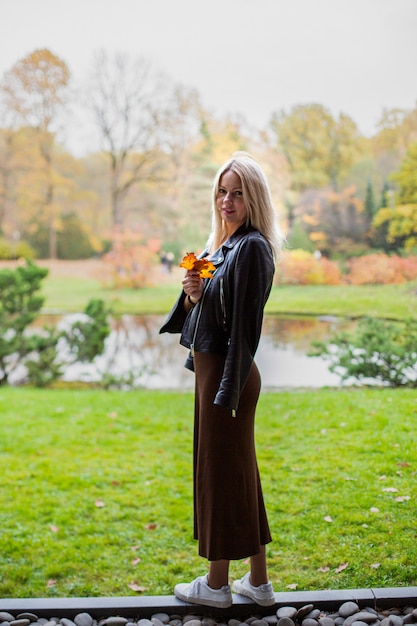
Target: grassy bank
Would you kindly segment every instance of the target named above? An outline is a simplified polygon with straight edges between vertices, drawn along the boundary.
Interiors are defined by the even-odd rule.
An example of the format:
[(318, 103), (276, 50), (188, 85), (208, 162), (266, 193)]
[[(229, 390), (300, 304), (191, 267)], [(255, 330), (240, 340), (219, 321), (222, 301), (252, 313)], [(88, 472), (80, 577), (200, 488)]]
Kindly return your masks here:
[[(140, 391), (124, 393), (116, 392), (1, 388), (0, 393), (0, 597), (134, 595), (172, 594), (173, 585), (205, 571), (205, 563), (196, 556), (196, 545), (192, 538), (192, 394)], [(412, 390), (324, 390), (262, 395), (257, 418), (258, 456), (274, 543), (268, 546), (269, 573), (276, 590), (409, 586), (417, 583), (415, 422), (417, 418), (417, 397)], [(246, 572), (247, 564), (233, 563), (231, 578)]]
[[(416, 284), (402, 284), (404, 285), (346, 286), (277, 286), (273, 289), (265, 311), (270, 314), (331, 315), (354, 317), (368, 316), (400, 319), (417, 316)], [(45, 312), (72, 312), (82, 310), (90, 298), (101, 298), (111, 307), (114, 313), (147, 314), (164, 314), (169, 311), (178, 295), (183, 272), (177, 267), (171, 276), (156, 273), (153, 279), (155, 286), (138, 290), (106, 288), (87, 262), (83, 271), (83, 265), (67, 265), (63, 262), (59, 262), (50, 268), (50, 274), (44, 282), (43, 294), (46, 298), (44, 308)]]

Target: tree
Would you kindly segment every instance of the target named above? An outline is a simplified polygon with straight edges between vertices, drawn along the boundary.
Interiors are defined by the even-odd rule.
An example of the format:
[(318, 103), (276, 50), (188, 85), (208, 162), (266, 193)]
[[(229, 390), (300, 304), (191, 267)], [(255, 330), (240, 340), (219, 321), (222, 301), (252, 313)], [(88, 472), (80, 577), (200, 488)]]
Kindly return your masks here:
[(57, 235), (57, 243), (58, 255), (60, 259), (82, 259), (91, 258), (94, 253), (88, 234), (79, 217), (75, 212), (64, 214), (60, 221), (60, 226)]
[(44, 299), (38, 293), (42, 281), (48, 273), (48, 269), (40, 268), (31, 263), (26, 266), (18, 267), (15, 271), (7, 269), (0, 270), (0, 384), (6, 384), (10, 375), (18, 366), (34, 349), (33, 337), (25, 335), (26, 328), (35, 320), (41, 309)]
[(328, 254), (346, 249), (346, 252), (353, 251), (353, 244), (363, 244), (365, 234), (367, 230), (362, 201), (356, 197), (355, 189), (352, 185), (337, 193), (331, 189), (317, 190), (309, 190), (301, 194), (295, 213), (302, 222), (310, 238), (321, 252)]
[(292, 226), (287, 237), (288, 241), (288, 246), (290, 250), (303, 250), (309, 252), (314, 252), (315, 247), (312, 241), (308, 235), (302, 221), (299, 219), (297, 219), (292, 222)]
[(15, 184), (16, 169), (15, 156), (15, 133), (10, 128), (0, 129), (0, 234), (4, 234), (6, 221), (12, 213), (13, 201), (13, 192)]
[(88, 94), (89, 100), (101, 138), (104, 152), (110, 168), (111, 224), (112, 228), (125, 226), (125, 200), (132, 187), (143, 181), (150, 180), (155, 177), (158, 164), (157, 127), (157, 118), (156, 111), (159, 100), (157, 80), (148, 61), (141, 59), (131, 62), (126, 55), (116, 54), (111, 60), (104, 51), (96, 55)]
[(366, 190), (365, 202), (364, 205), (366, 218), (369, 226), (371, 225), (375, 211), (375, 207), (374, 192), (372, 182), (368, 180), (368, 184)]
[(384, 111), (377, 125), (379, 131), (369, 140), (373, 155), (373, 160), (378, 172), (380, 181), (374, 180), (374, 184), (377, 183), (382, 186), (383, 182), (388, 180), (392, 172), (398, 170), (403, 159), (410, 144), (417, 141), (417, 108), (412, 110), (398, 109), (389, 109)]
[[(153, 202), (156, 206), (152, 213), (152, 220), (153, 230), (156, 226), (164, 239), (164, 247), (176, 245), (179, 239), (178, 232), (184, 222), (184, 205), (186, 201), (184, 191), (192, 186), (192, 178), (195, 165), (193, 161), (193, 149), (200, 138), (200, 130), (201, 118), (204, 114), (197, 91), (178, 84), (173, 84), (172, 89), (168, 87), (165, 100), (160, 109), (155, 112), (157, 122), (156, 126), (157, 138), (160, 149), (160, 158), (164, 173), (164, 178), (158, 183), (158, 191), (163, 193), (163, 198), (159, 192)], [(151, 208), (151, 198), (146, 205)]]
[(356, 331), (352, 334), (344, 333), (336, 333), (327, 345), (322, 342), (313, 342), (313, 349), (310, 356), (322, 356), (330, 362), (329, 370), (339, 375), (342, 381), (353, 379), (365, 384), (376, 381), (385, 386), (394, 387), (404, 386), (413, 388), (417, 388), (417, 321), (412, 319), (401, 322), (389, 322), (383, 320), (365, 318), (359, 321)]
[(396, 194), (397, 201), (401, 204), (417, 204), (417, 141), (410, 145), (398, 171), (391, 176), (391, 178), (398, 186), (398, 191)]
[(270, 126), (276, 138), (276, 149), (286, 156), (292, 176), (292, 186), (295, 190), (302, 191), (308, 188), (323, 188), (331, 185), (336, 191), (342, 177), (352, 164), (357, 156), (359, 148), (360, 138), (356, 125), (347, 115), (341, 113), (336, 121), (328, 110), (320, 104), (310, 104), (294, 106), (288, 115), (283, 111), (273, 114)]
[(410, 143), (417, 142), (417, 108), (412, 110), (398, 109), (385, 109), (377, 125), (378, 131), (373, 140), (373, 142), (378, 152), (384, 151), (394, 153), (398, 159), (402, 159)]
[(384, 246), (387, 250), (404, 248), (407, 252), (417, 248), (417, 142), (410, 145), (398, 171), (390, 177), (398, 186), (394, 195), (395, 201), (395, 206), (387, 206), (380, 209), (375, 216), (373, 223), (375, 230), (375, 236), (377, 240), (385, 239)]
[(383, 186), (381, 194), (380, 208), (385, 208), (389, 206), (390, 202), (389, 196), (390, 194), (390, 188), (388, 183), (385, 179)]
[(56, 224), (59, 208), (55, 201), (56, 186), (54, 160), (55, 136), (60, 112), (64, 106), (70, 75), (67, 64), (47, 49), (38, 49), (19, 61), (5, 74), (0, 86), (6, 106), (16, 114), (16, 121), (36, 130), (36, 141), (42, 160), (42, 175), (43, 181), (41, 197), (37, 207), (38, 215), (47, 221), (49, 233), (49, 253), (52, 258), (56, 258)]
[(84, 317), (72, 323), (64, 330), (44, 327), (41, 332), (28, 332), (29, 327), (39, 315), (44, 299), (39, 293), (42, 281), (49, 271), (29, 262), (24, 266), (19, 266), (14, 270), (6, 269), (0, 270), (0, 385), (7, 384), (11, 375), (23, 366), (28, 380), (37, 386), (46, 386), (61, 376), (63, 365), (77, 361), (90, 362), (104, 350), (106, 337), (111, 333), (107, 321), (108, 312), (102, 300), (92, 300), (87, 304)]
[[(18, 113), (10, 109), (8, 105), (8, 99), (3, 89), (3, 83), (0, 82), (0, 117), (2, 124), (0, 131), (0, 233), (5, 235), (9, 240), (18, 236), (18, 208), (17, 203), (19, 174), (28, 170), (30, 159), (33, 155), (33, 151), (22, 149), (25, 145), (25, 129), (18, 129)], [(28, 151), (30, 154), (28, 160)]]
[(378, 240), (385, 239), (385, 243), (384, 247), (387, 251), (404, 249), (408, 252), (417, 249), (417, 204), (409, 204), (405, 205), (400, 205), (394, 208), (383, 208), (378, 211), (374, 218), (373, 223), (375, 230), (375, 236)]

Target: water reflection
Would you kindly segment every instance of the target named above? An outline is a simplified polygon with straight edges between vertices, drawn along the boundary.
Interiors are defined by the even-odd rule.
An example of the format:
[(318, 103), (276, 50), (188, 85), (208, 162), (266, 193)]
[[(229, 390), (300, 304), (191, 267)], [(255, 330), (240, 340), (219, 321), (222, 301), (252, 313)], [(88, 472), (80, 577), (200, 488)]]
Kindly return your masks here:
[(352, 326), (352, 322), (329, 317), (313, 318), (288, 318), (267, 316), (264, 320), (262, 337), (258, 350), (256, 360), (262, 376), (263, 388), (270, 388), (340, 386), (340, 377), (328, 371), (328, 363), (320, 357), (311, 357), (307, 356), (313, 341), (326, 341), (336, 332), (340, 332)]
[[(151, 389), (192, 389), (194, 385), (194, 375), (183, 367), (187, 350), (179, 345), (179, 336), (167, 334), (159, 335), (159, 330), (166, 316), (132, 316), (128, 315), (112, 321), (112, 331), (107, 341), (105, 354), (97, 359), (94, 365), (83, 365), (77, 364), (68, 367), (65, 373), (65, 380), (98, 380), (106, 372), (118, 377), (126, 376), (134, 378), (136, 386), (141, 386)], [(331, 318), (292, 318), (268, 316), (264, 319), (263, 331), (256, 359), (261, 374), (264, 389), (302, 387), (340, 386), (340, 378), (329, 372), (325, 361), (319, 357), (308, 357), (307, 353), (313, 340), (326, 340), (336, 331), (340, 331), (352, 324), (348, 322)]]

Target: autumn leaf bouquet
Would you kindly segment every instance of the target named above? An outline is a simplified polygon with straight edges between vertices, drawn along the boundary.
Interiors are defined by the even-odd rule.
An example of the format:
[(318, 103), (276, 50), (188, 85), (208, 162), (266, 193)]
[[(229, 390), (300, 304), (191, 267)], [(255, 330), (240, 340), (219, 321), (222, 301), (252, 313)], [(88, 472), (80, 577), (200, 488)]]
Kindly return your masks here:
[(216, 269), (215, 265), (207, 258), (198, 259), (193, 251), (185, 255), (180, 264), (180, 267), (184, 268), (187, 270), (195, 270), (199, 271), (200, 278), (212, 278), (212, 274)]

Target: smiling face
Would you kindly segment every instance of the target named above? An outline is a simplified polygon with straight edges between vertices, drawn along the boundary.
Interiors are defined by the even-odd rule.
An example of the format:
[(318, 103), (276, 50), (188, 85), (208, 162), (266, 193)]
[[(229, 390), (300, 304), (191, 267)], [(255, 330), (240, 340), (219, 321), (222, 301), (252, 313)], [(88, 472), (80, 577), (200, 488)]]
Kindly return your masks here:
[(219, 183), (219, 187), (216, 198), (216, 206), (224, 223), (228, 236), (234, 233), (240, 226), (246, 222), (248, 213), (245, 204), (244, 200), (241, 180), (235, 172), (228, 170), (222, 175)]

